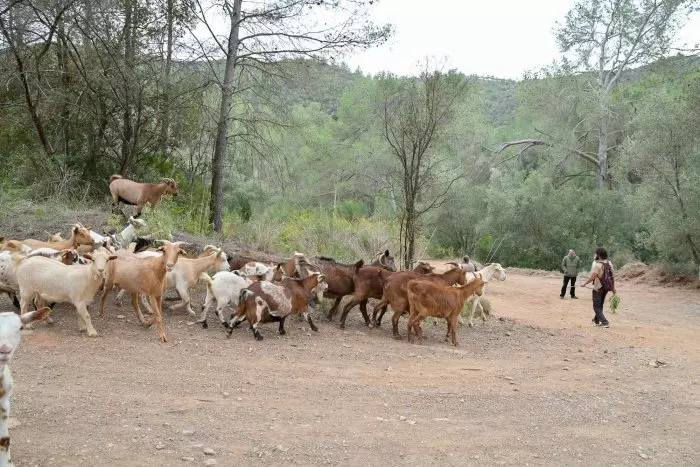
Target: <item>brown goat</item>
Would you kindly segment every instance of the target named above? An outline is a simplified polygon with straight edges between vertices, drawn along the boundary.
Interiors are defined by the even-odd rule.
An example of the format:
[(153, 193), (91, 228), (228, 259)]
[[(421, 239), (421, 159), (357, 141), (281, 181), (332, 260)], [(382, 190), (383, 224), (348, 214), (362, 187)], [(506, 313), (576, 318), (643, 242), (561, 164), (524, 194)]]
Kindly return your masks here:
[(433, 273), (435, 269), (435, 267), (431, 266), (429, 263), (421, 261), (417, 261), (412, 271), (421, 274), (426, 274)]
[[(316, 272), (303, 279), (286, 278), (280, 285), (265, 281), (255, 282), (246, 288), (242, 289), (239, 296), (239, 305), (228, 326), (228, 335), (230, 336), (233, 329), (244, 320), (248, 320), (256, 340), (262, 340), (263, 337), (258, 330), (258, 323), (279, 322), (279, 335), (285, 335), (284, 322), (288, 315), (295, 314), (302, 314), (313, 331), (318, 331), (308, 311), (308, 303), (309, 297), (317, 286), (324, 281), (324, 276)], [(251, 307), (252, 303), (248, 303), (250, 297), (247, 293), (243, 304), (240, 300), (246, 290), (252, 292), (255, 296), (263, 299), (267, 306), (261, 308), (257, 302)]]
[(340, 318), (340, 328), (344, 330), (346, 318), (349, 312), (354, 306), (359, 304), (361, 312), (365, 321), (365, 325), (369, 326), (370, 322), (366, 307), (369, 298), (382, 299), (384, 287), (390, 278), (396, 273), (388, 270), (382, 267), (370, 266), (360, 267), (359, 261), (354, 267), (353, 276), (353, 297), (345, 305)]
[(475, 294), (479, 295), (483, 294), (483, 286), (486, 282), (478, 277), (465, 285), (459, 286), (447, 286), (423, 280), (411, 280), (408, 284), (408, 299), (410, 311), (407, 327), (407, 337), (409, 342), (414, 342), (411, 333), (412, 328), (422, 343), (423, 335), (420, 322), (428, 316), (445, 318), (447, 322), (447, 332), (445, 341), (451, 336), (453, 345), (458, 346), (456, 335), (457, 321), (467, 299)]
[(370, 263), (370, 266), (374, 266), (381, 267), (390, 271), (394, 272), (396, 271), (395, 262), (395, 258), (391, 256), (388, 249), (382, 252), (375, 254)]
[(455, 284), (463, 285), (467, 282), (466, 277), (466, 271), (459, 269), (452, 269), (440, 274), (432, 273), (424, 275), (418, 274), (412, 271), (405, 271), (394, 274), (388, 281), (384, 289), (382, 299), (374, 308), (372, 319), (373, 326), (378, 327), (381, 325), (381, 320), (388, 306), (391, 305), (392, 311), (392, 331), (395, 339), (401, 339), (398, 329), (398, 323), (401, 315), (408, 312), (408, 308), (407, 285), (409, 281), (417, 279), (431, 282), (446, 286), (451, 286)]
[(112, 203), (117, 210), (120, 202), (131, 205), (136, 205), (136, 213), (133, 217), (138, 219), (144, 206), (148, 203), (154, 208), (158, 203), (163, 195), (170, 194), (177, 197), (177, 184), (173, 179), (167, 178), (163, 178), (160, 183), (154, 184), (148, 184), (136, 182), (115, 174), (110, 177), (110, 182), (109, 186), (112, 198)]
[[(353, 278), (354, 293), (352, 298), (345, 306), (340, 321), (340, 328), (344, 330), (345, 322), (348, 313), (355, 305), (359, 304), (366, 325), (369, 326), (370, 322), (366, 309), (368, 299), (382, 299), (385, 286), (394, 273), (384, 267), (366, 266), (367, 267), (355, 268)], [(427, 263), (419, 262), (412, 271), (422, 275), (429, 274), (435, 269)]]
[[(353, 277), (355, 268), (363, 267), (364, 261), (360, 260), (353, 264), (345, 264), (336, 262), (334, 259), (321, 256), (313, 259), (325, 277), (328, 287), (324, 293), (324, 297), (335, 301), (326, 316), (328, 321), (332, 321), (334, 315), (343, 297), (354, 293), (354, 286)], [(366, 301), (363, 305), (361, 302), (361, 308), (366, 321), (370, 321), (366, 313)]]
[[(109, 262), (103, 291), (100, 301), (100, 315), (103, 315), (106, 298), (110, 290), (116, 285), (131, 293), (132, 305), (140, 322), (145, 326), (151, 326), (155, 320), (158, 335), (163, 342), (167, 342), (162, 319), (162, 309), (163, 295), (167, 287), (166, 274), (174, 268), (180, 254), (185, 254), (181, 247), (185, 242), (174, 242), (162, 241), (163, 245), (157, 249), (164, 252), (161, 256), (140, 259), (119, 255), (117, 260)], [(138, 300), (139, 294), (147, 296), (154, 315), (149, 321), (145, 320), (139, 307)]]
[(30, 239), (23, 240), (21, 243), (28, 246), (33, 249), (42, 248), (49, 248), (57, 250), (72, 249), (77, 249), (79, 245), (94, 245), (94, 240), (90, 234), (89, 230), (80, 224), (75, 224), (71, 231), (71, 238), (56, 242), (47, 242), (38, 240)]

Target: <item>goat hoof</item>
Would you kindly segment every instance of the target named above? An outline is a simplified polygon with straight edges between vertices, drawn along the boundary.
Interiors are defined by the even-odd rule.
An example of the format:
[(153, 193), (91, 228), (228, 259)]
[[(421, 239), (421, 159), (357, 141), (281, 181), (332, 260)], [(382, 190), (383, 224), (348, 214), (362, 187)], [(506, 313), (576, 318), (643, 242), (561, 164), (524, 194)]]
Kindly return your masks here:
[(162, 342), (163, 343), (167, 343), (167, 339), (165, 335), (161, 336), (160, 337), (160, 338)]
[(87, 335), (89, 336), (87, 337), (98, 337), (98, 333), (95, 331), (88, 331)]
[(346, 329), (345, 328), (345, 324), (343, 321), (341, 324), (340, 322), (339, 328), (342, 330)]
[(208, 329), (208, 324), (206, 320), (205, 320), (201, 322), (203, 330), (204, 329)]
[(311, 326), (312, 331), (317, 332), (319, 331), (318, 326), (317, 328), (314, 324), (314, 326)]
[(255, 338), (257, 341), (261, 341), (265, 338), (262, 335), (258, 334), (259, 335), (255, 335)]
[(392, 337), (396, 340), (403, 340), (403, 337), (401, 335), (397, 334), (396, 334)]
[[(284, 330), (283, 330), (278, 333), (282, 336), (286, 335), (286, 331)], [(261, 340), (260, 338), (259, 340)], [(262, 336), (261, 337), (262, 339)]]

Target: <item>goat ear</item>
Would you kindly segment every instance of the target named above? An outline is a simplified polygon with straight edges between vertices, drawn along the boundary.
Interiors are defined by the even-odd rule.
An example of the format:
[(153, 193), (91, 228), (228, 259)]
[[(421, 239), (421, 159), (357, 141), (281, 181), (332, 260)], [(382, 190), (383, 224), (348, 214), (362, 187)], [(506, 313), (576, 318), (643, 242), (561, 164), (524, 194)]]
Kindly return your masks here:
[(84, 258), (89, 260), (93, 260), (93, 256), (91, 254), (87, 253), (88, 254), (84, 254), (83, 257)]
[(187, 252), (185, 250), (181, 249), (178, 250), (180, 251), (178, 251), (180, 255), (182, 255), (187, 256)]
[(117, 259), (119, 257), (116, 255), (110, 255), (107, 260), (110, 261)]
[(385, 249), (384, 256), (388, 257), (389, 255), (390, 257), (390, 253), (388, 248), (386, 251)]

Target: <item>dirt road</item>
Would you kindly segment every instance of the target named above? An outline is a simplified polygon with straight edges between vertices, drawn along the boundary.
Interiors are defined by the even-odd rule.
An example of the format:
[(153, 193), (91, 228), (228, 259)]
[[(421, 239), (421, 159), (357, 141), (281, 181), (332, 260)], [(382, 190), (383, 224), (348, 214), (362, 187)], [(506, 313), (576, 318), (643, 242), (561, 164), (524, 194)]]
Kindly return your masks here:
[[(78, 333), (76, 313), (62, 304), (54, 312), (55, 326), (42, 325), (26, 336), (12, 367), (16, 383), (11, 415), (20, 424), (11, 429), (13, 457), (18, 466), (121, 465), (125, 466), (246, 465), (610, 465), (615, 464), (698, 465), (700, 454), (700, 294), (691, 291), (620, 284), (622, 311), (610, 317), (611, 329), (593, 327), (589, 291), (579, 290), (581, 300), (558, 299), (559, 279), (511, 274), (506, 282), (490, 285), (487, 292), (494, 309), (486, 324), (458, 330), (462, 346), (456, 349), (443, 342), (444, 323), (423, 325), (429, 341), (422, 346), (391, 340), (389, 328), (367, 329), (354, 311), (344, 332), (321, 319), (318, 335), (293, 318), (285, 338), (278, 337), (275, 324), (264, 326), (265, 341), (255, 342), (247, 328), (238, 329), (229, 340), (222, 328), (190, 326), (184, 313), (166, 313), (167, 344), (159, 344), (154, 331), (139, 327), (131, 310), (111, 305), (104, 319), (93, 315), (100, 337), (92, 339)], [(0, 311), (10, 311), (13, 305), (2, 296)], [(404, 318), (399, 329), (405, 335)]]

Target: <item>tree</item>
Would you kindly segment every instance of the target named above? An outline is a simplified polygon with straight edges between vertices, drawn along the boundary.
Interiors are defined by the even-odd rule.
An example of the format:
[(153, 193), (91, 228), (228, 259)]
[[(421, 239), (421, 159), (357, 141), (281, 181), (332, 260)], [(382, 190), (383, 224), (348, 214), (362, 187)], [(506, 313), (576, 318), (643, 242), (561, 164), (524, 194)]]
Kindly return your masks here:
[(435, 144), (440, 139), (452, 117), (455, 105), (466, 89), (466, 82), (462, 76), (453, 72), (446, 73), (429, 69), (428, 63), (417, 78), (398, 79), (390, 76), (384, 78), (384, 88), (379, 110), (383, 126), (382, 134), (399, 166), (397, 176), (401, 189), (403, 203), (400, 220), (400, 254), (403, 267), (409, 268), (415, 256), (415, 242), (421, 230), (421, 217), (444, 202), (453, 183), (463, 176), (463, 172), (435, 152)]
[(596, 147), (586, 150), (570, 147), (567, 143), (540, 138), (514, 141), (505, 144), (503, 148), (516, 145), (545, 145), (559, 147), (576, 155), (595, 167), (597, 187), (610, 188), (609, 156), (611, 150), (618, 144), (614, 139), (612, 96), (622, 77), (627, 70), (653, 61), (667, 54), (674, 38), (674, 34), (691, 8), (697, 4), (697, 0), (579, 0), (567, 14), (564, 23), (558, 26), (555, 32), (558, 44), (564, 55), (562, 71), (566, 73), (585, 73), (592, 81), (592, 115), (585, 115), (573, 124), (572, 131), (582, 134), (581, 140), (591, 134), (595, 136)]
[[(244, 9), (243, 0), (225, 0), (218, 4), (229, 20), (228, 40), (225, 46), (214, 33), (201, 2), (197, 0), (200, 17), (211, 33), (217, 45), (217, 52), (225, 57), (226, 62), (223, 80), (220, 84), (222, 97), (217, 128), (217, 136), (212, 159), (212, 176), (210, 210), (210, 221), (216, 231), (221, 231), (222, 223), (224, 162), (229, 142), (229, 130), (233, 119), (231, 105), (234, 97), (236, 74), (247, 67), (264, 73), (272, 71), (268, 64), (284, 59), (301, 58), (321, 59), (356, 47), (368, 47), (385, 41), (392, 31), (388, 25), (376, 26), (368, 19), (367, 5), (361, 0), (328, 1), (324, 0), (277, 0), (263, 3), (247, 2), (248, 8)], [(335, 23), (330, 25), (321, 21), (322, 17), (338, 19)]]
[(700, 75), (696, 74), (682, 81), (679, 87), (666, 86), (656, 90), (647, 100), (632, 123), (633, 133), (625, 145), (622, 157), (621, 170), (635, 182), (637, 203), (650, 230), (652, 242), (674, 263), (685, 262), (689, 257), (695, 265), (696, 271), (700, 272), (700, 190), (696, 182), (700, 176), (700, 136), (697, 131), (700, 120)]

